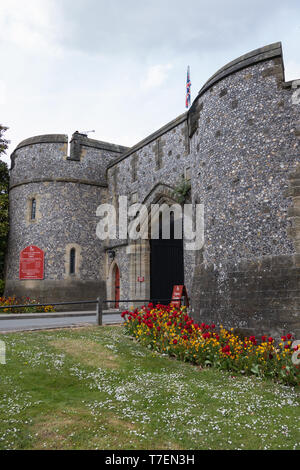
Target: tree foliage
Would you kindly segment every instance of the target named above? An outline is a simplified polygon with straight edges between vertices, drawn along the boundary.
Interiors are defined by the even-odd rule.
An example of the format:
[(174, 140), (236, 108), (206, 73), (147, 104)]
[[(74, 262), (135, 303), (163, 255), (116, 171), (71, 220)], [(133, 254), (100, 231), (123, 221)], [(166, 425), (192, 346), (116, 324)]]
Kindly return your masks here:
[[(7, 164), (3, 161), (0, 160), (0, 294), (2, 296), (3, 284), (4, 272), (5, 253), (6, 253), (8, 233), (9, 229), (9, 199), (8, 195), (9, 187), (9, 172)], [(8, 147), (8, 141), (4, 137), (4, 133), (8, 129), (0, 124), (0, 157), (4, 155)]]

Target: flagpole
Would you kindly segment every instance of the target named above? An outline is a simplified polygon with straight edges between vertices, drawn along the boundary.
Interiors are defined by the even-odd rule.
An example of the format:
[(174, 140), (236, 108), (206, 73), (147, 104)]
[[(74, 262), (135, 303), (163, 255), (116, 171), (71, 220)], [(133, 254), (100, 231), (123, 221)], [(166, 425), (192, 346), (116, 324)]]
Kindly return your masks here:
[(190, 72), (190, 67), (188, 64), (187, 70), (187, 74), (186, 91), (186, 107), (188, 110), (191, 104), (191, 89)]

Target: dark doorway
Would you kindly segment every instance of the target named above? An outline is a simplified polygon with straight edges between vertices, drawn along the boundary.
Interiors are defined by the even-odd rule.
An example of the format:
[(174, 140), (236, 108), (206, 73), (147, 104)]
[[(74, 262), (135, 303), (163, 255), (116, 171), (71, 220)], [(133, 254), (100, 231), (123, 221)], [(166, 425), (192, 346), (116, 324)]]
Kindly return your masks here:
[[(158, 301), (165, 299), (171, 299), (174, 285), (180, 285), (184, 284), (184, 267), (183, 244), (183, 239), (174, 239), (174, 219), (171, 212), (170, 223), (170, 239), (163, 239), (162, 236), (161, 218), (160, 216), (159, 239), (150, 241), (151, 254), (150, 257), (150, 277), (151, 283), (150, 287), (151, 295), (151, 300)], [(159, 302), (163, 304), (167, 304), (170, 302)]]

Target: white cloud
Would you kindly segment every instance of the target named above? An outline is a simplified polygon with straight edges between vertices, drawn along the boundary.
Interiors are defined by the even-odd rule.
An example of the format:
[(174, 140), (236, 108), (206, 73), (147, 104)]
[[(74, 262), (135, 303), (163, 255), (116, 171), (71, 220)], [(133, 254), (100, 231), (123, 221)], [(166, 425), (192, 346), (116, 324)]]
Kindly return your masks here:
[(295, 80), (296, 80), (300, 79), (300, 63), (297, 63), (293, 61), (286, 61), (285, 64), (285, 77), (286, 81)]
[(141, 84), (141, 88), (144, 90), (148, 90), (153, 88), (157, 88), (165, 82), (170, 70), (171, 70), (172, 66), (171, 64), (159, 65), (160, 64), (149, 67), (146, 76), (144, 80)]
[(6, 101), (6, 85), (4, 81), (0, 80), (0, 105), (3, 105)]
[(300, 54), (298, 45), (300, 1), (260, 0), (212, 0), (208, 3), (203, 0), (191, 0), (187, 11), (180, 0), (152, 0), (147, 2), (138, 0), (115, 0), (111, 2), (99, 0), (0, 0), (0, 46), (2, 67), (0, 78), (0, 103), (2, 123), (10, 127), (6, 137), (11, 140), (10, 153), (21, 140), (34, 135), (53, 133), (71, 133), (76, 130), (97, 129), (94, 138), (131, 146), (185, 111), (186, 64), (191, 66), (192, 92), (194, 96), (209, 77), (228, 62), (258, 47), (282, 40), (287, 80), (300, 78)]
[(57, 9), (57, 5), (50, 0), (11, 0), (0, 3), (0, 39), (2, 44), (9, 43), (29, 53), (45, 50), (45, 51), (58, 53), (60, 51), (58, 40), (60, 25), (59, 17)]

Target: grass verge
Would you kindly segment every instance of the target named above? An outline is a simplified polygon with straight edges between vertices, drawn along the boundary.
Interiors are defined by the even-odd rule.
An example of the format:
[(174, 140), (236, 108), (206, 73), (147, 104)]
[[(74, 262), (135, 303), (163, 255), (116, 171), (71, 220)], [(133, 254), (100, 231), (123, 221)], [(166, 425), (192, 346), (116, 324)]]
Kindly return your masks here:
[(300, 449), (300, 390), (253, 377), (236, 376), (213, 369), (203, 369), (171, 359), (149, 350), (124, 335), (122, 327), (110, 327), (9, 334), (0, 337), (6, 343), (7, 355), (7, 365), (0, 365), (0, 449)]

